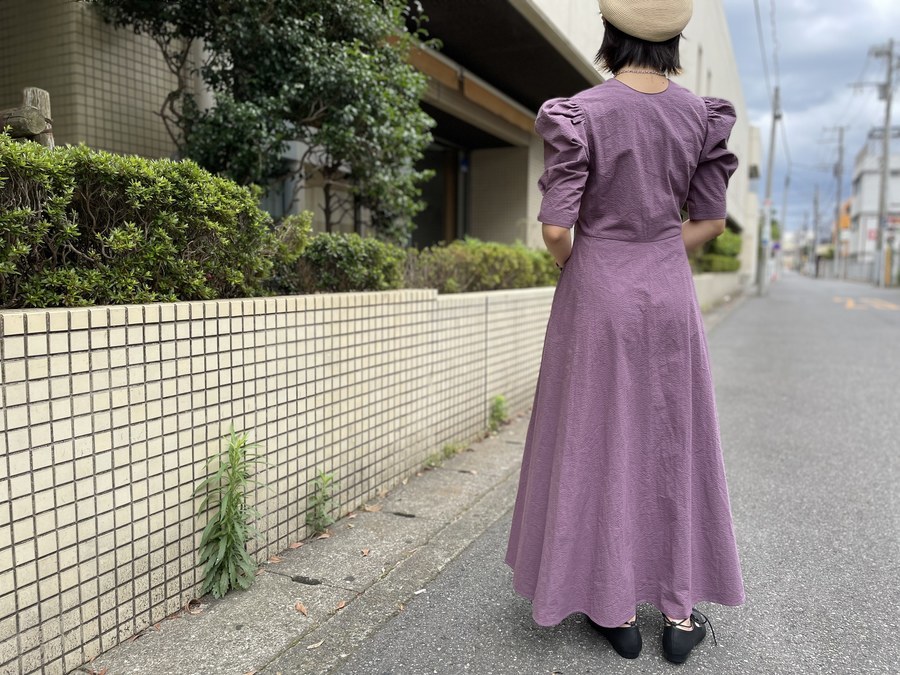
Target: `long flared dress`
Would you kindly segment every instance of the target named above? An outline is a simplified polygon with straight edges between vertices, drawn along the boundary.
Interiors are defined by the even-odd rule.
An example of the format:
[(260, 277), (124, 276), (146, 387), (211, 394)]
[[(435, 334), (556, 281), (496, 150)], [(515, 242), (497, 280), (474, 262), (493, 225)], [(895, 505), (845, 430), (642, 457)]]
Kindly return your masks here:
[(682, 234), (681, 207), (695, 220), (724, 218), (726, 186), (738, 163), (726, 143), (736, 119), (733, 105), (721, 99), (699, 97), (672, 81), (664, 92), (646, 95), (614, 79), (570, 97), (550, 100), (540, 109), (535, 128), (545, 141), (545, 170), (539, 183), (543, 198), (539, 219), (544, 223), (576, 228), (572, 252), (560, 275), (549, 316), (505, 560), (513, 570), (513, 590), (532, 601), (532, 615), (537, 625), (554, 626), (573, 612), (583, 612), (603, 626), (618, 626), (633, 616), (637, 604), (647, 602), (674, 618), (686, 617), (700, 600), (739, 606), (745, 598), (727, 488), (706, 338)]

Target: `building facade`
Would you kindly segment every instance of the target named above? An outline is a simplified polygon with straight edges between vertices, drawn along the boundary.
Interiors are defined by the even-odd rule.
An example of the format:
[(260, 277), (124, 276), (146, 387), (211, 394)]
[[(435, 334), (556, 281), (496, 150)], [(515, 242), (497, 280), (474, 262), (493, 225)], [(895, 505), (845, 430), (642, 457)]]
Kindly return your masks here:
[[(878, 128), (870, 131), (865, 143), (856, 156), (854, 166), (849, 231), (844, 235), (847, 240), (846, 245), (850, 259), (862, 263), (873, 262), (876, 256), (883, 148), (883, 129)], [(897, 250), (897, 232), (900, 228), (900, 127), (894, 127), (892, 131), (887, 206), (888, 221), (886, 225), (885, 244)]]
[[(471, 235), (486, 240), (523, 243), (536, 249), (543, 246), (537, 214), (541, 203), (537, 183), (543, 168), (543, 146), (533, 127), (537, 110), (547, 98), (571, 95), (604, 80), (592, 63), (602, 38), (602, 21), (595, 0), (499, 0), (494, 2), (421, 0), (430, 34), (443, 42), (441, 51), (419, 50), (411, 56), (414, 64), (430, 78), (422, 106), (437, 121), (433, 142), (421, 164), (436, 174), (422, 189), (427, 208), (418, 218), (411, 243), (423, 246)], [(0, 4), (0, 108), (18, 105), (23, 87), (36, 86), (50, 91), (57, 143), (85, 143), (96, 148), (148, 156), (173, 156), (176, 149), (157, 112), (175, 83), (152, 39), (106, 25), (89, 5), (66, 0), (3, 0)], [(675, 80), (701, 95), (719, 96), (734, 102), (739, 118), (729, 142), (742, 162), (729, 187), (728, 217), (730, 226), (744, 235), (741, 269), (749, 276), (755, 265), (759, 204), (754, 190), (760, 155), (758, 130), (750, 126), (721, 0), (696, 0), (693, 19), (686, 30), (681, 54), (685, 72)], [(275, 214), (307, 208), (316, 214), (315, 227), (323, 230), (322, 191), (313, 178), (294, 195), (296, 185), (275, 185), (263, 205)], [(338, 225), (339, 230), (360, 229), (351, 219)], [(290, 156), (301, 157), (303, 148), (291, 148)]]

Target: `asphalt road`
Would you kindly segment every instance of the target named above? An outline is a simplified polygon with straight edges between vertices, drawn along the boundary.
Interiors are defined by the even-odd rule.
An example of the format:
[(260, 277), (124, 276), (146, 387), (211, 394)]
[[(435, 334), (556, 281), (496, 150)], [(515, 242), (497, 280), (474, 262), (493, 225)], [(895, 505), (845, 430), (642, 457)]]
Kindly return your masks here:
[(740, 609), (701, 604), (717, 629), (718, 647), (708, 638), (682, 667), (664, 661), (659, 642), (662, 626), (656, 610), (641, 605), (638, 616), (646, 644), (639, 660), (623, 661), (576, 613), (554, 628), (540, 628), (531, 620), (530, 603), (511, 591), (511, 572), (503, 562), (511, 513), (507, 513), (457, 558), (394, 619), (345, 660), (340, 674), (497, 674), (666, 673), (677, 667), (684, 672), (729, 673), (900, 673), (900, 291), (880, 291), (864, 284), (809, 279), (790, 275), (776, 283), (765, 298), (748, 297), (711, 329), (709, 340), (727, 472), (748, 600)]

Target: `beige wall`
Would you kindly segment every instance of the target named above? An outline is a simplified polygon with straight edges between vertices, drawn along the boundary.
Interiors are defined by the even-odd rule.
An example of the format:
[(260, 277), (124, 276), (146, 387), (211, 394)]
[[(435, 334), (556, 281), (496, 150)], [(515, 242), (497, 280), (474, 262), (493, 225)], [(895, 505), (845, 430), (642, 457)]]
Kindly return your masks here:
[(592, 64), (593, 60), (602, 40), (603, 29), (598, 2), (594, 0), (526, 0), (539, 9), (556, 28), (581, 55), (585, 62)]
[(529, 190), (528, 149), (522, 147), (475, 150), (471, 154), (471, 207), (469, 232), (472, 236), (488, 241), (501, 241), (511, 243), (517, 240), (526, 242), (527, 230), (526, 210)]
[(198, 542), (206, 519), (196, 517), (193, 490), (206, 475), (205, 460), (219, 451), (230, 424), (249, 433), (272, 465), (258, 476), (273, 489), (253, 495), (262, 517), (250, 552), (261, 561), (307, 535), (305, 516), (313, 478), (320, 469), (335, 474), (335, 517), (345, 513), (404, 479), (447, 443), (467, 442), (487, 427), (491, 397), (505, 395), (511, 413), (531, 405), (553, 288), (543, 288), (438, 296), (433, 289), (62, 310), (0, 311), (0, 589), (0, 673), (65, 673), (177, 610), (199, 594)]
[(116, 30), (102, 22), (90, 6), (69, 0), (0, 0), (0, 108), (19, 105), (23, 87), (35, 85), (50, 92), (55, 140), (60, 144), (85, 143), (96, 148), (155, 157), (173, 155), (174, 146), (157, 114), (166, 96), (174, 87), (175, 79), (167, 70), (155, 43), (128, 30)]

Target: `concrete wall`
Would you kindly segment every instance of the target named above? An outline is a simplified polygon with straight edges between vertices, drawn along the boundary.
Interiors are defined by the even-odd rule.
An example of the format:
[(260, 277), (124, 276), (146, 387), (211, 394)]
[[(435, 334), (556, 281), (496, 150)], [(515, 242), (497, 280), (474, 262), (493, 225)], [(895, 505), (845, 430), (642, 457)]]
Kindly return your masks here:
[(734, 296), (742, 292), (745, 281), (741, 272), (732, 273), (706, 273), (694, 275), (694, 282), (698, 301), (702, 310), (707, 311), (729, 296)]
[(0, 312), (0, 669), (2, 673), (65, 673), (174, 612), (199, 595), (202, 571), (197, 564), (198, 543), (206, 518), (197, 518), (193, 490), (207, 474), (206, 460), (221, 451), (229, 425), (249, 433), (272, 465), (258, 476), (272, 488), (253, 495), (262, 516), (251, 552), (260, 561), (308, 535), (305, 518), (312, 480), (320, 469), (336, 474), (335, 515), (344, 514), (406, 478), (446, 444), (469, 441), (487, 427), (491, 397), (505, 395), (510, 413), (532, 404), (553, 287), (531, 289), (439, 296), (431, 289), (118, 307)]
[(529, 148), (514, 147), (476, 150), (471, 153), (470, 170), (471, 174), (470, 215), (469, 233), (473, 236), (488, 241), (501, 241), (511, 243), (517, 240), (525, 242), (527, 238), (527, 211), (529, 190)]

